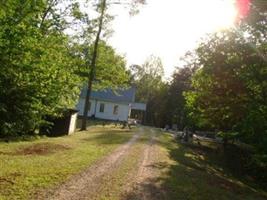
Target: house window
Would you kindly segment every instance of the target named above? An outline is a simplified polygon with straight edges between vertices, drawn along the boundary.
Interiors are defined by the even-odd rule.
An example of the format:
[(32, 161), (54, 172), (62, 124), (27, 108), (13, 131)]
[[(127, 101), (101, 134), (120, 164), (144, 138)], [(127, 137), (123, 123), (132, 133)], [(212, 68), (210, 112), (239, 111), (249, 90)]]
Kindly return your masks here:
[(117, 115), (118, 113), (118, 105), (115, 105), (113, 109), (113, 115)]
[(99, 112), (103, 113), (104, 112), (105, 104), (104, 103), (100, 103), (100, 107)]

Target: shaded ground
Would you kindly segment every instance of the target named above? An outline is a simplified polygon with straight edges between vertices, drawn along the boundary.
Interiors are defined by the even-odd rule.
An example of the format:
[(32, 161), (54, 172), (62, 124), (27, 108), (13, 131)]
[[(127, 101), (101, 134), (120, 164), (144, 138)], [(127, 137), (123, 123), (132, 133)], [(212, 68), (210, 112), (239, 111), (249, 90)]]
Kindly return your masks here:
[(252, 186), (253, 182), (249, 185), (242, 181), (242, 177), (234, 177), (224, 166), (219, 164), (216, 151), (206, 147), (189, 144), (182, 144), (178, 142), (174, 142), (171, 136), (164, 135), (160, 141), (161, 145), (166, 153), (156, 167), (167, 170), (158, 180), (154, 180), (162, 183), (161, 186), (166, 189), (167, 199), (196, 199), (205, 200), (211, 199), (226, 200), (231, 199), (250, 200), (254, 199), (256, 200), (267, 199), (266, 191), (262, 191), (256, 187)]

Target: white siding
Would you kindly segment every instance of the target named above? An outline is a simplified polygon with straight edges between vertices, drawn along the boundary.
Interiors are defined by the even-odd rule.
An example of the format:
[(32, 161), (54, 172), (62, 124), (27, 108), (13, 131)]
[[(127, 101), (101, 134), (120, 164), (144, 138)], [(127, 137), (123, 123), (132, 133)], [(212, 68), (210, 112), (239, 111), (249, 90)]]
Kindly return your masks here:
[(77, 117), (77, 113), (76, 113), (72, 115), (70, 121), (69, 131), (68, 134), (71, 134), (75, 132), (76, 126)]
[[(83, 115), (83, 112), (85, 99), (82, 99), (80, 98), (78, 103), (76, 107), (79, 111), (78, 113), (80, 116)], [(91, 117), (95, 112), (95, 107), (96, 101), (94, 100), (90, 100), (91, 104), (89, 112), (88, 111), (88, 116)]]
[(131, 107), (132, 109), (146, 111), (146, 104), (144, 103), (131, 103)]
[[(96, 112), (96, 118), (112, 120), (115, 120), (124, 121), (128, 119), (129, 107), (129, 105), (119, 103), (115, 103), (102, 101), (98, 101), (97, 103)], [(105, 105), (104, 111), (103, 113), (99, 112), (101, 103), (104, 103)], [(113, 114), (114, 106), (117, 105), (118, 105), (118, 113), (117, 115)]]
[[(129, 106), (128, 104), (118, 103), (108, 102), (106, 101), (90, 100), (91, 104), (90, 111), (88, 112), (88, 116), (91, 117), (95, 112), (95, 117), (97, 118), (111, 120), (115, 120), (124, 121), (128, 120), (128, 116), (130, 107)], [(83, 115), (83, 109), (85, 100), (84, 99), (80, 99), (78, 104), (77, 105), (77, 110), (79, 110), (79, 115)], [(103, 113), (99, 112), (101, 103), (104, 103), (105, 105), (104, 111)], [(115, 105), (118, 105), (118, 113), (117, 115), (113, 114), (113, 110)], [(95, 106), (96, 104), (96, 108)]]

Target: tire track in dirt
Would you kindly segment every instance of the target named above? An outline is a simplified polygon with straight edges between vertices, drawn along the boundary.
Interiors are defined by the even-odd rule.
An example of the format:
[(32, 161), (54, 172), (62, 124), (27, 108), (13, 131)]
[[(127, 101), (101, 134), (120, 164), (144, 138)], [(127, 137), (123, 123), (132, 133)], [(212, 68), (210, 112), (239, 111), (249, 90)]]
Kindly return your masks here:
[(148, 143), (147, 143), (143, 152), (142, 159), (136, 171), (136, 176), (129, 182), (125, 188), (121, 199), (124, 200), (160, 200), (165, 199), (164, 192), (160, 187), (157, 180), (160, 175), (160, 170), (155, 166), (159, 161), (159, 153), (160, 149), (156, 143), (157, 141), (156, 134), (154, 129), (150, 129), (150, 139)]
[(108, 174), (112, 173), (114, 169), (116, 169), (120, 164), (122, 160), (128, 153), (131, 146), (136, 143), (138, 139), (143, 132), (142, 128), (139, 128), (138, 132), (125, 144), (119, 147), (112, 153), (106, 157), (97, 162), (93, 165), (79, 174), (74, 176), (69, 180), (54, 190), (49, 192), (43, 196), (35, 199), (63, 200), (71, 200), (90, 199), (94, 199), (94, 195), (98, 193), (104, 177)]

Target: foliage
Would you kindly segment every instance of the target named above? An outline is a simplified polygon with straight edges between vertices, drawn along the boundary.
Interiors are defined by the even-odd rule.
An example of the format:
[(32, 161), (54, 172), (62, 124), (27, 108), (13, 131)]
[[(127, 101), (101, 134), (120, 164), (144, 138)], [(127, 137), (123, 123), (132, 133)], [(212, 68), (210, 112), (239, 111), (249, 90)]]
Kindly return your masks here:
[(186, 93), (187, 106), (190, 111), (189, 116), (200, 127), (210, 128), (222, 131), (226, 134), (224, 138), (228, 138), (227, 133), (237, 132), (238, 137), (244, 142), (252, 145), (257, 148), (258, 152), (267, 153), (266, 143), (267, 144), (267, 77), (266, 58), (267, 49), (266, 38), (266, 28), (265, 24), (267, 19), (265, 14), (261, 14), (266, 17), (260, 19), (264, 21), (257, 22), (258, 25), (252, 26), (245, 21), (240, 24), (239, 28), (234, 29), (211, 35), (204, 41), (199, 46), (195, 51), (196, 56), (195, 63), (201, 67), (194, 75), (192, 83), (193, 90)]
[[(1, 28), (0, 33), (0, 61), (1, 65), (0, 80), (0, 93), (1, 98), (0, 107), (0, 122), (1, 136), (6, 136), (12, 134), (33, 134), (38, 127), (44, 123), (43, 118), (47, 115), (57, 116), (61, 114), (60, 110), (65, 108), (74, 106), (79, 90), (79, 77), (73, 74), (75, 66), (76, 58), (71, 55), (69, 49), (70, 48), (68, 38), (61, 32), (61, 27), (57, 17), (53, 18), (53, 10), (45, 10), (51, 1), (28, 1), (23, 4), (22, 2), (9, 0), (1, 10), (0, 23)], [(51, 12), (52, 12), (51, 18), (44, 18), (44, 12)]]
[[(146, 119), (146, 124), (153, 125), (159, 127), (163, 127), (168, 124), (170, 125), (177, 124), (179, 129), (182, 129), (189, 123), (186, 115), (185, 102), (184, 98), (183, 93), (187, 91), (191, 88), (191, 78), (193, 74), (196, 69), (194, 66), (187, 66), (183, 68), (177, 68), (172, 77), (172, 80), (169, 82), (163, 80), (163, 67), (160, 58), (156, 57), (152, 55), (147, 59), (143, 65), (132, 65), (130, 68), (131, 83), (135, 85), (137, 89), (136, 98), (137, 101), (145, 102), (147, 104)], [(191, 60), (193, 55), (188, 54), (185, 59)]]
[(146, 118), (145, 120), (147, 124), (159, 126), (160, 118), (163, 118), (162, 111), (164, 111), (164, 97), (166, 93), (166, 86), (163, 82), (162, 78), (164, 72), (162, 63), (159, 57), (151, 55), (141, 66), (137, 65), (132, 65), (130, 68), (130, 73), (132, 77), (132, 83), (137, 87), (136, 96), (136, 101), (143, 102), (147, 104), (146, 114)]
[[(39, 127), (48, 124), (45, 120), (46, 116), (55, 117), (61, 116), (63, 112), (66, 108), (73, 108), (77, 100), (80, 89), (88, 77), (89, 73), (92, 69), (90, 65), (93, 58), (93, 39), (96, 33), (97, 25), (97, 18), (93, 19), (85, 12), (80, 9), (82, 3), (76, 0), (69, 2), (64, 2), (60, 0), (34, 1), (9, 0), (2, 3), (0, 9), (0, 63), (2, 67), (0, 74), (0, 136), (4, 137), (13, 135), (34, 134), (38, 133)], [(97, 48), (99, 52), (98, 57), (96, 62), (97, 68), (95, 72), (96, 76), (94, 80), (95, 84), (95, 89), (110, 87), (115, 88), (119, 85), (124, 86), (128, 79), (125, 67), (125, 62), (123, 57), (116, 54), (115, 50), (101, 40)], [(105, 31), (105, 38), (110, 30), (106, 26), (113, 17), (106, 14), (103, 20), (106, 24), (103, 28)], [(88, 1), (84, 4), (94, 4), (93, 1)], [(100, 4), (96, 4), (96, 10), (99, 9)], [(74, 31), (76, 35), (67, 35)]]
[(191, 125), (207, 130), (211, 129), (217, 132), (217, 135), (223, 139), (224, 148), (229, 140), (239, 141), (236, 143), (248, 146), (253, 150), (252, 154), (245, 158), (246, 173), (256, 178), (263, 183), (266, 182), (267, 172), (266, 174), (267, 136), (267, 71), (266, 63), (267, 47), (266, 38), (267, 28), (266, 24), (267, 20), (266, 10), (266, 6), (259, 6), (259, 1), (253, 0), (250, 13), (246, 18), (242, 19), (237, 26), (232, 29), (210, 35), (204, 40), (199, 45), (193, 53), (196, 57), (188, 64), (191, 66), (197, 66), (201, 67), (193, 74), (191, 91), (185, 92), (186, 106), (188, 111), (187, 115), (192, 123)]
[(196, 69), (189, 66), (186, 66), (182, 68), (177, 68), (177, 70), (173, 73), (172, 80), (169, 85), (167, 102), (166, 106), (166, 110), (167, 114), (165, 116), (169, 118), (168, 123), (169, 124), (177, 124), (179, 129), (181, 130), (191, 122), (189, 121), (188, 120), (187, 115), (187, 111), (185, 105), (185, 99), (183, 94), (188, 91), (191, 87), (191, 78), (193, 74)]
[[(107, 0), (98, 0), (100, 1), (95, 1), (95, 11), (97, 12), (98, 16), (95, 20), (95, 33), (95, 38), (93, 41), (92, 56), (90, 62), (86, 63), (89, 69), (88, 81), (86, 93), (85, 103), (83, 113), (83, 117), (81, 130), (86, 130), (86, 125), (89, 107), (89, 101), (91, 93), (93, 87), (93, 81), (95, 80), (98, 66), (97, 65), (97, 58), (99, 49), (99, 45), (100, 41), (103, 36), (109, 35), (108, 27), (109, 23), (114, 17), (110, 15), (109, 16), (108, 10), (111, 6), (113, 4), (123, 5), (127, 4), (128, 5), (132, 5), (131, 10), (133, 15), (133, 10), (135, 10), (136, 6), (141, 3), (144, 3), (144, 0), (135, 0), (128, 2), (127, 0), (125, 1), (120, 1), (115, 2)], [(110, 87), (117, 84), (121, 81), (125, 82), (124, 79), (125, 79), (127, 74), (118, 72), (120, 73), (116, 73), (117, 78), (110, 78), (110, 76), (106, 79), (100, 80), (106, 84), (110, 82), (111, 83), (115, 83), (109, 86)], [(88, 35), (88, 31), (89, 29), (89, 33), (93, 30), (90, 25), (91, 24), (87, 24), (89, 25), (87, 29), (85, 31), (85, 35)], [(87, 49), (87, 53), (85, 56), (86, 59), (89, 59), (89, 53)], [(84, 40), (86, 41), (88, 40), (85, 36)], [(98, 73), (98, 77), (102, 74)], [(118, 83), (115, 81), (119, 79)], [(91, 38), (90, 36), (89, 39)]]
[(103, 89), (108, 87), (111, 88), (115, 89), (119, 87), (126, 87), (129, 79), (128, 73), (127, 75), (126, 70), (126, 62), (124, 58), (116, 53), (114, 49), (110, 46), (105, 43), (105, 42), (101, 41), (99, 45), (98, 52), (98, 59), (96, 65), (96, 74), (95, 78), (96, 82), (94, 86), (94, 89)]
[(143, 65), (139, 66), (140, 65), (134, 65), (130, 66), (130, 69), (133, 81), (137, 88), (138, 88), (136, 96), (137, 101), (145, 102), (149, 101), (149, 100), (154, 93), (159, 89), (161, 85), (164, 72), (162, 63), (159, 57), (158, 57), (151, 55), (151, 56), (147, 58)]
[[(93, 90), (99, 90), (109, 88), (116, 89), (119, 87), (127, 87), (129, 82), (129, 75), (126, 69), (126, 62), (124, 57), (116, 53), (113, 47), (109, 45), (104, 41), (100, 41), (98, 49), (98, 57), (97, 59), (95, 77), (93, 83)], [(92, 51), (93, 47), (92, 45), (88, 46), (84, 44), (75, 44), (75, 49), (74, 53), (78, 54), (82, 58), (87, 58), (82, 60), (81, 60), (79, 64), (79, 68), (75, 69), (75, 73), (82, 78), (85, 83), (91, 71), (91, 67), (88, 66), (86, 62), (89, 62), (92, 58)], [(116, 79), (113, 78), (116, 77)]]

